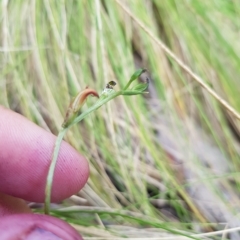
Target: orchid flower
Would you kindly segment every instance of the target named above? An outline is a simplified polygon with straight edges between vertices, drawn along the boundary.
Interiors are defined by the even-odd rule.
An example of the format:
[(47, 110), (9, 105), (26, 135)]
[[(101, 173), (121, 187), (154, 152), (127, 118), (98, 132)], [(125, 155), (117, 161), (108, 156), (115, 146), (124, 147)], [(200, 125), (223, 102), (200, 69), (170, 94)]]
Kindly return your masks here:
[[(52, 185), (55, 167), (57, 162), (58, 155), (61, 143), (66, 132), (71, 126), (79, 122), (92, 112), (96, 110), (104, 104), (116, 97), (122, 95), (136, 95), (146, 93), (145, 91), (148, 87), (149, 83), (148, 77), (144, 83), (139, 83), (135, 86), (129, 89), (130, 85), (143, 73), (147, 71), (144, 69), (139, 69), (133, 74), (123, 90), (115, 91), (114, 87), (117, 83), (111, 80), (105, 87), (100, 95), (93, 89), (86, 87), (83, 91), (79, 92), (75, 98), (71, 102), (67, 110), (62, 127), (60, 131), (56, 140), (47, 178), (47, 181), (45, 191), (45, 214), (49, 214)], [(98, 99), (95, 104), (94, 104), (83, 112), (80, 113), (81, 106), (82, 107), (86, 100), (90, 95), (97, 97)]]

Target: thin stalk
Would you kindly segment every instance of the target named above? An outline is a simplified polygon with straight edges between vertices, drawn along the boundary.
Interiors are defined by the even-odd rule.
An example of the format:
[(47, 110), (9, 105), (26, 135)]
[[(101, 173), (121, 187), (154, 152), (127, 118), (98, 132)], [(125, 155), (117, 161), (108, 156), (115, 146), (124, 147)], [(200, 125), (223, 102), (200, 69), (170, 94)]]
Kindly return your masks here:
[(44, 210), (45, 214), (49, 214), (50, 203), (51, 197), (51, 193), (53, 180), (54, 172), (57, 161), (58, 156), (61, 143), (65, 134), (67, 130), (67, 128), (61, 128), (57, 137), (54, 147), (54, 149), (51, 162), (50, 165), (47, 177), (47, 179), (45, 191), (45, 203)]
[(146, 93), (148, 92), (144, 92), (138, 91), (130, 90), (128, 91), (120, 91), (112, 93), (112, 94), (107, 97), (103, 99), (100, 98), (95, 104), (84, 112), (74, 120), (72, 122), (67, 128), (68, 128), (73, 125), (79, 122), (87, 116), (87, 115), (101, 107), (102, 105), (115, 98), (118, 96), (123, 95), (136, 95)]
[(84, 112), (71, 123), (71, 124), (64, 128), (61, 128), (57, 137), (55, 144), (51, 162), (50, 164), (49, 171), (47, 177), (47, 181), (45, 191), (45, 203), (44, 210), (45, 214), (49, 215), (50, 208), (51, 194), (53, 178), (59, 152), (61, 144), (61, 143), (66, 132), (71, 126), (79, 122), (87, 116), (87, 115), (96, 110), (104, 104), (111, 100), (112, 99), (122, 94), (122, 90), (114, 93), (103, 99), (99, 99), (95, 104)]
[(68, 127), (69, 127), (79, 122), (87, 116), (87, 115), (101, 107), (101, 106), (114, 98), (120, 95), (122, 95), (122, 91), (117, 91), (119, 92), (115, 92), (103, 99), (100, 98), (95, 104), (84, 112), (74, 120), (73, 121)]
[[(61, 143), (66, 132), (71, 126), (79, 122), (84, 119), (87, 115), (96, 110), (109, 101), (121, 95), (136, 95), (144, 93), (145, 87), (143, 89), (142, 86), (144, 84), (140, 84), (140, 91), (134, 90), (127, 90), (131, 83), (141, 75), (145, 70), (143, 69), (138, 69), (132, 76), (128, 83), (124, 89), (116, 92), (114, 90), (109, 92), (113, 88), (107, 88), (107, 91), (102, 93), (99, 99), (95, 104), (80, 115), (75, 117), (75, 119), (72, 119), (72, 116), (64, 123), (58, 135), (56, 140), (52, 157), (47, 177), (45, 192), (45, 206), (44, 208), (45, 214), (49, 214), (51, 197), (52, 184), (53, 180), (54, 172), (56, 165)], [(96, 92), (91, 89), (86, 93), (87, 90), (85, 88), (85, 94), (83, 95), (80, 94), (83, 99), (80, 99), (80, 106), (84, 101), (84, 100), (88, 95), (92, 93), (93, 95), (98, 96)], [(74, 109), (79, 110), (77, 105), (79, 101), (79, 94), (76, 99), (70, 106), (70, 108), (73, 112), (70, 113), (75, 114)], [(146, 87), (149, 85), (146, 83)]]

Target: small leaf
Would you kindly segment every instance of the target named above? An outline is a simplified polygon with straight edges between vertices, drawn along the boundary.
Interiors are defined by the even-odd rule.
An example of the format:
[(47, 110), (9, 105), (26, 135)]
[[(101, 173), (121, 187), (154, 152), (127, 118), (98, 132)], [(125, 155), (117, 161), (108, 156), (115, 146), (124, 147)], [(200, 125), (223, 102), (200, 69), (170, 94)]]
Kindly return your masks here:
[(134, 95), (138, 95), (143, 93), (145, 92), (140, 91), (128, 90), (126, 91), (125, 91), (121, 94), (124, 95), (128, 95), (126, 96)]
[(132, 90), (137, 91), (143, 92), (148, 88), (149, 84), (149, 79), (147, 78), (145, 83), (140, 83), (133, 87)]
[(147, 71), (146, 69), (138, 69), (131, 77), (129, 81), (130, 82), (134, 81), (136, 79), (143, 73)]
[(138, 69), (131, 77), (127, 84), (124, 88), (124, 90), (128, 89), (128, 88), (134, 80), (138, 78), (141, 74), (147, 71), (146, 69)]

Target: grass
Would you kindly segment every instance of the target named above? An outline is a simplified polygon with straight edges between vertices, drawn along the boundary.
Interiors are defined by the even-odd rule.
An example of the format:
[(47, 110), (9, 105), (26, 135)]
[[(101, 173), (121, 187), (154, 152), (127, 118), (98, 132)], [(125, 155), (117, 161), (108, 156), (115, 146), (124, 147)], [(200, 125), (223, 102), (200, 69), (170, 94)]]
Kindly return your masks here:
[[(82, 191), (61, 204), (52, 214), (69, 222), (87, 239), (115, 239), (140, 237), (144, 239), (176, 239), (176, 234), (184, 239), (237, 239), (238, 215), (238, 204), (240, 155), (239, 144), (240, 128), (238, 116), (240, 111), (239, 56), (240, 55), (238, 14), (240, 10), (238, 1), (194, 1), (178, 0), (160, 1), (156, 0), (120, 1), (63, 1), (40, 1), (2, 1), (0, 6), (1, 20), (1, 88), (0, 103), (24, 115), (35, 123), (57, 135), (71, 98), (87, 85), (101, 92), (107, 82), (113, 80), (117, 82), (116, 89), (121, 89), (135, 70), (140, 67), (147, 68), (151, 76), (149, 94), (143, 96), (119, 97), (87, 117), (84, 121), (70, 129), (65, 138), (71, 145), (88, 158), (91, 171), (90, 179)], [(86, 105), (91, 106), (90, 99)]]

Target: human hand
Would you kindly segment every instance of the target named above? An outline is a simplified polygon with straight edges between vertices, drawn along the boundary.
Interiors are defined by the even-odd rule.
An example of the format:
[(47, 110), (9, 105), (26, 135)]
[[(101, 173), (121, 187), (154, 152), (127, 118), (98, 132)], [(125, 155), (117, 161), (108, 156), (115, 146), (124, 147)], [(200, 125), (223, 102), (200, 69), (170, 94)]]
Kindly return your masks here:
[[(22, 235), (24, 239), (43, 239), (51, 237), (47, 239), (82, 239), (74, 229), (62, 220), (49, 216), (31, 213), (30, 208), (26, 205), (25, 201), (44, 202), (46, 179), (53, 149), (56, 137), (18, 114), (0, 106), (0, 217), (0, 233), (1, 239), (10, 239), (21, 238)], [(66, 142), (62, 142), (57, 164), (53, 180), (52, 193), (52, 202), (58, 202), (76, 193), (83, 187), (87, 180), (89, 175), (89, 167), (85, 158), (83, 157)]]

